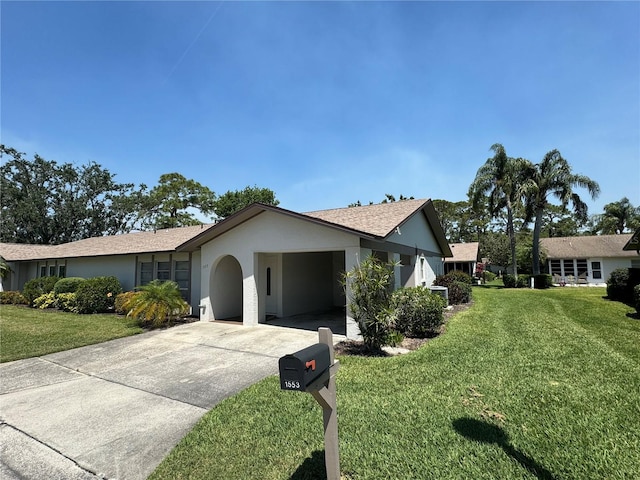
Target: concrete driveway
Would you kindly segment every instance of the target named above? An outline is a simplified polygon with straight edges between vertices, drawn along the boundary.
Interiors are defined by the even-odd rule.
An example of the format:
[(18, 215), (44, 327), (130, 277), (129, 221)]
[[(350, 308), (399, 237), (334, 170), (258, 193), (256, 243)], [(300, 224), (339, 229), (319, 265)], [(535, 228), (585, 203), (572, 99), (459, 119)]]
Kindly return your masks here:
[(277, 373), (277, 361), (279, 357), (318, 342), (318, 336), (315, 332), (264, 325), (247, 327), (237, 324), (195, 322), (166, 330), (147, 333), (32, 359), (21, 360), (0, 365), (0, 477), (4, 479), (145, 479), (180, 440), (206, 412), (219, 402), (267, 376)]

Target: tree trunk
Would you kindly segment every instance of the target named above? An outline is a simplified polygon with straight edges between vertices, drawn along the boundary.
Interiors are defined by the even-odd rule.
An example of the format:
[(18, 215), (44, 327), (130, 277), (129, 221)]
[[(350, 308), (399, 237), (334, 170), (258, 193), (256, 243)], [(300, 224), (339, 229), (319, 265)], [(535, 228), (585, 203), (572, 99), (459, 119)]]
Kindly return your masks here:
[(539, 244), (541, 229), (542, 220), (544, 209), (542, 208), (537, 208), (536, 212), (536, 216), (533, 234), (533, 240), (532, 251), (533, 263), (532, 267), (533, 275), (540, 275), (540, 259)]
[(517, 269), (516, 246), (516, 241), (513, 223), (513, 214), (510, 202), (508, 200), (507, 205), (507, 233), (509, 237), (510, 241), (510, 245), (511, 255), (513, 274), (517, 281)]

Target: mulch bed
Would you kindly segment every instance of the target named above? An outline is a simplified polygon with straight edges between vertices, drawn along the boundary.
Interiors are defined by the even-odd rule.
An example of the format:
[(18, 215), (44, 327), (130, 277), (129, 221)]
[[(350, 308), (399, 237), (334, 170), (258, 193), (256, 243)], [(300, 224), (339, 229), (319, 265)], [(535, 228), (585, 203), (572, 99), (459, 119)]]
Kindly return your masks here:
[(334, 346), (334, 351), (336, 355), (364, 356), (373, 357), (385, 357), (392, 356), (409, 351), (416, 350), (429, 341), (444, 333), (447, 321), (454, 315), (469, 308), (474, 302), (470, 302), (465, 304), (454, 305), (450, 308), (444, 311), (444, 323), (441, 327), (437, 335), (427, 338), (404, 338), (401, 344), (397, 345), (395, 349), (379, 349), (371, 349), (361, 341), (349, 340), (341, 341)]

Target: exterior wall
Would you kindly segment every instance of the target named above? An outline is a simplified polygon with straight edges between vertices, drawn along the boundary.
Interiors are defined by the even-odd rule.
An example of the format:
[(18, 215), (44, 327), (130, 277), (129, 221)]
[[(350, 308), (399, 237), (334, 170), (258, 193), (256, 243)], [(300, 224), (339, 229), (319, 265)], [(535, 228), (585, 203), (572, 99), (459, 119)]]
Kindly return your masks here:
[(131, 290), (136, 286), (135, 281), (135, 256), (129, 255), (125, 256), (99, 257), (67, 259), (66, 277), (78, 277), (89, 278), (99, 276), (115, 276), (120, 282), (124, 291)]
[(388, 237), (388, 242), (398, 244), (431, 252), (438, 252), (438, 258), (443, 258), (440, 252), (440, 248), (431, 229), (427, 220), (423, 214), (419, 212), (402, 225), (399, 232), (395, 232)]

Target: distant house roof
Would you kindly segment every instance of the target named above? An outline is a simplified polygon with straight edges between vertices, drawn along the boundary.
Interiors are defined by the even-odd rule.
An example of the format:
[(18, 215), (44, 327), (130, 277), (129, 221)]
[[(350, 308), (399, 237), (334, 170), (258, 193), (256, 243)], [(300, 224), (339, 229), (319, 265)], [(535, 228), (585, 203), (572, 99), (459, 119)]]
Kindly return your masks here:
[(105, 256), (111, 255), (134, 254), (175, 251), (187, 241), (204, 231), (212, 227), (214, 225), (200, 225), (158, 230), (90, 238), (58, 245), (39, 245), (0, 243), (0, 255), (7, 261), (34, 260), (42, 260), (54, 258), (67, 258)]
[(625, 244), (631, 239), (632, 234), (623, 234), (619, 235), (582, 236), (568, 237), (544, 238), (540, 240), (542, 248), (546, 251), (548, 259), (581, 258), (596, 258), (600, 257), (604, 258), (617, 257), (634, 257), (637, 253), (630, 251), (624, 251)]
[(639, 254), (640, 254), (640, 228), (638, 228), (634, 233), (629, 240), (625, 245), (622, 250), (629, 251), (634, 251)]
[(445, 259), (445, 263), (462, 262), (478, 262), (479, 246), (479, 242), (471, 242), (469, 243), (458, 243), (450, 245), (453, 256), (454, 257)]
[(302, 214), (270, 205), (255, 203), (236, 213), (184, 244), (182, 248), (189, 248), (206, 243), (256, 216), (268, 211), (274, 212), (321, 225), (359, 235), (364, 238), (375, 240), (384, 240), (415, 215), (422, 212), (431, 227), (437, 242), (445, 258), (451, 256), (451, 252), (443, 230), (431, 201), (427, 199), (421, 200), (406, 200), (372, 205), (315, 211)]

